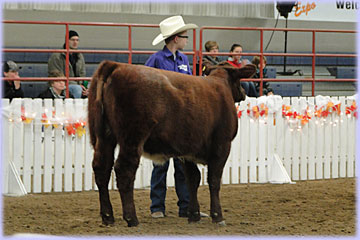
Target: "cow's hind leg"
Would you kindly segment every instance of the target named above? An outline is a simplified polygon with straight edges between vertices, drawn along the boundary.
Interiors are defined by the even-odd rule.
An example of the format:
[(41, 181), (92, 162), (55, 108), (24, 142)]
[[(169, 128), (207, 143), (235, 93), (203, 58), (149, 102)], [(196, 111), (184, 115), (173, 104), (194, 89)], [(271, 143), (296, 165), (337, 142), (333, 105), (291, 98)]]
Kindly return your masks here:
[(127, 223), (129, 227), (137, 226), (139, 223), (136, 214), (133, 192), (136, 172), (138, 167), (141, 155), (142, 154), (140, 146), (131, 146), (121, 145), (120, 148), (120, 152), (117, 160), (116, 160), (114, 168), (116, 175), (117, 186), (122, 200), (123, 218)]
[(116, 146), (116, 142), (110, 138), (108, 140), (98, 139), (96, 143), (92, 165), (94, 171), (96, 184), (99, 190), (100, 206), (100, 212), (102, 219), (102, 223), (105, 225), (114, 224), (114, 219), (112, 206), (110, 201), (109, 196), (108, 186), (114, 161), (114, 150)]
[(188, 216), (188, 223), (200, 221), (200, 214), (199, 205), (197, 197), (197, 193), (201, 178), (201, 175), (199, 170), (195, 163), (189, 161), (185, 161), (183, 165), (189, 194)]
[(212, 220), (214, 223), (218, 223), (220, 225), (225, 225), (225, 222), (223, 218), (219, 195), (220, 189), (221, 179), (223, 171), (228, 155), (229, 155), (231, 143), (230, 142), (225, 144), (220, 145), (215, 148), (208, 162), (208, 181), (210, 193), (211, 204), (210, 209)]

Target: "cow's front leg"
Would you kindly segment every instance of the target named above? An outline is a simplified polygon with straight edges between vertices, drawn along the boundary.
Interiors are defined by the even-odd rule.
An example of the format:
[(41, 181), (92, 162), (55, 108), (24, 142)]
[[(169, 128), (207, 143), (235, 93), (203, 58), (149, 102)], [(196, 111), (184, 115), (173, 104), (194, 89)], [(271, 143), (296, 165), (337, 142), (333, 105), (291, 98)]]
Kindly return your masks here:
[(102, 218), (102, 223), (105, 225), (114, 224), (114, 219), (112, 206), (109, 197), (108, 185), (114, 161), (114, 151), (116, 144), (115, 142), (105, 142), (98, 139), (95, 149), (94, 154), (92, 165), (94, 171), (96, 184), (99, 190), (100, 208), (100, 214)]
[(212, 222), (221, 224), (222, 226), (225, 222), (223, 220), (222, 211), (220, 203), (219, 194), (220, 188), (221, 174), (218, 173), (218, 170), (214, 169), (210, 170), (209, 168), (208, 173), (208, 181), (210, 193), (211, 202), (210, 213), (211, 211)]
[(218, 147), (211, 156), (212, 156), (208, 163), (208, 181), (210, 193), (211, 203), (211, 208), (210, 210), (213, 223), (218, 223), (219, 225), (224, 226), (225, 222), (223, 218), (219, 195), (222, 175), (225, 164), (230, 151), (230, 147), (231, 143), (220, 145)]
[(201, 178), (200, 172), (197, 167), (195, 163), (189, 161), (185, 161), (183, 164), (184, 171), (189, 194), (188, 216), (188, 221), (189, 223), (193, 222), (197, 222), (200, 221), (200, 212), (199, 205), (197, 197), (197, 193)]
[(127, 223), (129, 227), (137, 226), (139, 223), (137, 218), (136, 213), (133, 194), (134, 184), (136, 172), (139, 164), (141, 154), (139, 152), (137, 148), (120, 147), (120, 151), (119, 156), (116, 162), (114, 168), (116, 175), (117, 186), (119, 191), (122, 202), (123, 218)]

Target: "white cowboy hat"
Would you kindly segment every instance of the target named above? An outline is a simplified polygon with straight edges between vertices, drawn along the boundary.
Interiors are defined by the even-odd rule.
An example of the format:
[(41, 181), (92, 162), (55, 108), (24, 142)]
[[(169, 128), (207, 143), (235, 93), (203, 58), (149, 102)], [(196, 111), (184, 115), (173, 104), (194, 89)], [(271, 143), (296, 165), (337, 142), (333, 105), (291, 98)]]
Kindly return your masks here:
[(168, 18), (159, 23), (161, 33), (153, 40), (152, 45), (156, 45), (162, 41), (176, 34), (187, 30), (192, 29), (198, 28), (199, 27), (195, 24), (185, 24), (183, 19), (182, 16), (174, 16)]

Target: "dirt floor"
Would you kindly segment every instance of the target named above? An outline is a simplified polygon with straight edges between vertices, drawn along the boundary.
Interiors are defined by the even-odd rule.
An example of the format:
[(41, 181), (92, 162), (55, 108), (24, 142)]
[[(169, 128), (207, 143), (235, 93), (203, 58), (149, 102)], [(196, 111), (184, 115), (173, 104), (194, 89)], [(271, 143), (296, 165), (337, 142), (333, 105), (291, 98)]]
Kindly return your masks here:
[[(226, 226), (221, 227), (212, 223), (210, 218), (203, 218), (200, 223), (188, 224), (186, 219), (177, 217), (176, 195), (173, 188), (169, 188), (166, 202), (167, 206), (166, 217), (162, 219), (152, 219), (149, 210), (150, 203), (149, 190), (135, 190), (135, 196), (138, 218), (141, 225), (130, 229), (122, 219), (120, 198), (117, 191), (111, 191), (111, 199), (113, 204), (116, 224), (110, 227), (102, 226), (99, 214), (98, 192), (92, 191), (88, 192), (70, 193), (31, 194), (23, 197), (3, 197), (3, 231), (6, 236), (18, 233), (28, 233), (52, 235), (70, 235), (74, 236), (83, 235), (122, 236), (127, 235), (236, 235), (240, 236), (255, 235), (265, 236), (270, 235), (341, 235), (354, 236), (356, 223), (355, 195), (356, 189), (356, 180), (352, 178), (331, 180), (301, 181), (294, 184), (277, 185), (273, 184), (257, 184), (223, 185), (221, 191), (221, 199)], [(201, 186), (199, 190), (199, 201), (202, 212), (209, 213), (209, 192), (207, 186)]]

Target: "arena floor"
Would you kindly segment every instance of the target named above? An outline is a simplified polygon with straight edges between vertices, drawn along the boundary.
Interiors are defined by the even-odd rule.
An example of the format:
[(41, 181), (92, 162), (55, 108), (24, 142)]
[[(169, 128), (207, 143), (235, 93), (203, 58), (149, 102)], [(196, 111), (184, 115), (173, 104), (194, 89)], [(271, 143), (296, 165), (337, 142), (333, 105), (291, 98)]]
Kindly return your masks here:
[[(176, 195), (173, 188), (169, 188), (167, 198), (167, 217), (160, 219), (151, 219), (149, 211), (150, 202), (149, 195), (149, 190), (135, 190), (136, 207), (140, 225), (134, 228), (128, 228), (122, 219), (119, 193), (111, 190), (111, 196), (116, 222), (114, 226), (108, 227), (102, 226), (99, 211), (98, 193), (94, 191), (87, 192), (69, 193), (32, 194), (22, 197), (3, 197), (4, 209), (3, 214), (3, 231), (6, 236), (19, 233), (28, 233), (52, 235), (82, 236), (89, 235), (113, 236), (136, 235), (236, 235), (240, 236), (255, 235), (267, 236), (282, 235), (310, 235), (314, 236), (333, 235), (339, 235), (354, 236), (356, 227), (356, 179), (352, 178), (331, 180), (301, 181), (294, 184), (277, 185), (261, 184), (222, 185), (221, 198), (224, 215), (227, 226), (221, 227), (211, 223), (211, 218), (205, 218), (196, 224), (188, 224), (186, 219), (177, 217)], [(199, 199), (202, 212), (209, 213), (209, 192), (207, 187), (203, 186), (199, 190)]]

